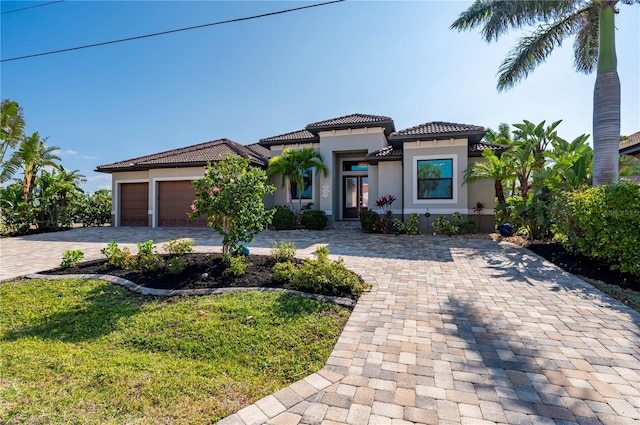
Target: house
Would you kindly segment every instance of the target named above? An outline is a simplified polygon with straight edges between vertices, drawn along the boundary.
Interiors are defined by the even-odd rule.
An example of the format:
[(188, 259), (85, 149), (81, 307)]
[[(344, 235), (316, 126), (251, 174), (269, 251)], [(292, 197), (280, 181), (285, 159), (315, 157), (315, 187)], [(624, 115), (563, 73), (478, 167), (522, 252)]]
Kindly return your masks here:
[(640, 131), (632, 134), (625, 140), (619, 143), (619, 155), (628, 155), (633, 156), (640, 159)]
[[(223, 139), (97, 167), (97, 171), (112, 173), (114, 225), (146, 225), (156, 227), (206, 225), (206, 220), (188, 220), (186, 216), (194, 196), (189, 182), (202, 176), (206, 162), (221, 159), (228, 153), (234, 153), (249, 159), (253, 165), (265, 167), (269, 158), (279, 155), (287, 148), (311, 147), (322, 153), (328, 172), (326, 176), (309, 169), (302, 192), (304, 201), (325, 212), (331, 221), (357, 220), (362, 209), (375, 209), (376, 199), (385, 195), (393, 195), (397, 198), (391, 208), (398, 218), (414, 213), (421, 214), (421, 230), (427, 231), (427, 219), (431, 222), (438, 216), (458, 213), (477, 216), (483, 231), (492, 231), (494, 227), (494, 186), (492, 181), (463, 182), (464, 171), (471, 162), (484, 160), (481, 155), (483, 150), (492, 149), (500, 153), (504, 147), (483, 142), (484, 128), (479, 126), (441, 122), (429, 122), (398, 131), (391, 117), (362, 114), (352, 114), (309, 124), (302, 129), (262, 139), (256, 144), (244, 146), (227, 139)], [(288, 205), (292, 197), (297, 198), (297, 194), (281, 188), (264, 201), (267, 206)], [(272, 182), (278, 188), (282, 180), (275, 175)]]

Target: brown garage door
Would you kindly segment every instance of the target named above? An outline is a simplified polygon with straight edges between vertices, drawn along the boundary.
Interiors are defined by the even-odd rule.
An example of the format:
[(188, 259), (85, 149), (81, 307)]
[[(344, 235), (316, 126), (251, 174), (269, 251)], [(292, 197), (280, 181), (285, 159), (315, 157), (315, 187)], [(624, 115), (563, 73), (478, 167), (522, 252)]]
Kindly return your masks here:
[(205, 216), (193, 220), (189, 219), (188, 215), (191, 210), (191, 206), (195, 198), (195, 189), (192, 185), (190, 180), (184, 181), (163, 181), (158, 183), (158, 227), (207, 227), (207, 219)]
[(120, 184), (120, 226), (148, 226), (148, 183), (130, 183)]

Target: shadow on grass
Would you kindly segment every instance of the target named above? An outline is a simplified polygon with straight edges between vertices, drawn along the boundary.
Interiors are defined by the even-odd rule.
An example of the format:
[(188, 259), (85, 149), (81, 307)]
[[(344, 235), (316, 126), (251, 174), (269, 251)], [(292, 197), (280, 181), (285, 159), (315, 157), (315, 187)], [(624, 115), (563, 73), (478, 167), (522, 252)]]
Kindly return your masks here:
[(129, 293), (126, 289), (104, 282), (88, 292), (76, 303), (70, 305), (65, 309), (42, 318), (39, 324), (10, 330), (3, 337), (3, 341), (13, 341), (23, 338), (35, 337), (44, 340), (55, 340), (63, 342), (76, 343), (94, 340), (110, 333), (118, 328), (120, 320), (133, 316), (139, 312), (139, 304), (145, 301), (145, 298)]

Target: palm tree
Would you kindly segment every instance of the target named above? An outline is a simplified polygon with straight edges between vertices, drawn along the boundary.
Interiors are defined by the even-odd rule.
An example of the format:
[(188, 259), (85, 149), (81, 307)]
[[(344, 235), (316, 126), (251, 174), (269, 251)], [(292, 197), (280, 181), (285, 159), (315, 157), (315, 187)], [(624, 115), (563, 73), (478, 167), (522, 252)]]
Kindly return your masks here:
[(482, 152), (482, 156), (487, 160), (483, 161), (470, 163), (465, 172), (465, 181), (470, 182), (483, 179), (489, 179), (494, 180), (495, 195), (498, 200), (498, 203), (504, 205), (506, 201), (504, 193), (503, 182), (515, 178), (515, 174), (509, 156), (505, 155), (500, 156), (496, 155), (494, 151), (487, 149)]
[(295, 150), (288, 148), (283, 151), (281, 155), (275, 157), (270, 160), (267, 172), (268, 176), (270, 177), (276, 174), (280, 174), (282, 179), (281, 186), (285, 188), (288, 179), (291, 196), (291, 206), (293, 206), (293, 186), (295, 183), (297, 189), (296, 191), (299, 202), (299, 210), (302, 210), (302, 198), (304, 190), (304, 177), (307, 170), (314, 168), (318, 171), (323, 172), (324, 176), (327, 176), (328, 170), (324, 163), (322, 154), (312, 148), (303, 148), (299, 150)]
[(17, 102), (7, 99), (3, 99), (0, 104), (0, 164), (3, 162), (6, 151), (10, 148), (15, 148), (23, 135), (25, 123), (22, 109)]
[(488, 42), (495, 40), (512, 29), (538, 24), (535, 31), (521, 39), (499, 68), (498, 90), (509, 89), (524, 78), (549, 56), (555, 47), (560, 46), (565, 38), (575, 35), (574, 50), (574, 65), (578, 71), (588, 73), (598, 70), (594, 91), (593, 133), (594, 137), (594, 185), (616, 183), (618, 178), (618, 145), (620, 134), (620, 85), (615, 47), (615, 15), (618, 11), (616, 6), (619, 1), (626, 4), (640, 3), (640, 0), (534, 0), (530, 1), (514, 0), (497, 1), (489, 0), (475, 0), (473, 4), (454, 21), (450, 28), (464, 30), (480, 27), (483, 38)]
[(498, 127), (498, 132), (488, 127), (483, 138), (486, 142), (491, 143), (497, 144), (510, 145), (513, 140), (511, 134), (511, 130), (509, 124), (505, 123), (501, 123)]
[(24, 202), (27, 202), (30, 196), (31, 190), (35, 182), (38, 171), (44, 167), (50, 166), (58, 170), (59, 166), (56, 161), (60, 161), (60, 157), (54, 154), (59, 148), (55, 146), (45, 146), (46, 138), (41, 140), (39, 134), (36, 132), (28, 137), (23, 137), (17, 150), (12, 155), (10, 159), (3, 165), (3, 169), (0, 175), (0, 182), (6, 182), (13, 174), (19, 170), (23, 170), (23, 196)]

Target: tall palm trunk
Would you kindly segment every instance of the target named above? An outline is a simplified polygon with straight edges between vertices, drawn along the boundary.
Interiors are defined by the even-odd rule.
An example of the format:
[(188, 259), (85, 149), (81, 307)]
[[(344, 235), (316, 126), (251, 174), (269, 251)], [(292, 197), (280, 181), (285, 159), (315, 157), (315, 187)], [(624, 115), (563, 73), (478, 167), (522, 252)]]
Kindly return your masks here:
[(499, 204), (506, 204), (506, 202), (502, 181), (498, 180), (495, 180), (494, 183), (495, 193), (498, 200)]
[(615, 46), (615, 7), (617, 1), (602, 1), (599, 13), (599, 51), (597, 75), (594, 92), (593, 126), (594, 142), (594, 159), (593, 182), (594, 186), (618, 183), (618, 168), (620, 125), (620, 82), (617, 70), (617, 62)]

